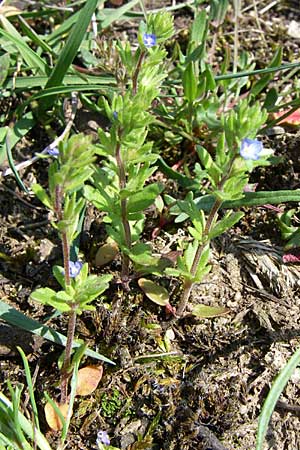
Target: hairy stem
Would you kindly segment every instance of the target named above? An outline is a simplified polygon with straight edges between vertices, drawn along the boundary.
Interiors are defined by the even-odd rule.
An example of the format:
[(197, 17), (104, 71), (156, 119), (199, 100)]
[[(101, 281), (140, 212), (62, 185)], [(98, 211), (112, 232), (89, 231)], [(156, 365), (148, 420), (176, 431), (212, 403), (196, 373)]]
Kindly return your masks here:
[(73, 304), (71, 312), (69, 313), (69, 317), (67, 335), (67, 340), (65, 349), (65, 353), (64, 360), (61, 372), (61, 382), (60, 386), (61, 392), (61, 402), (62, 404), (66, 403), (67, 399), (68, 389), (68, 382), (70, 375), (69, 369), (71, 362), (71, 356), (74, 338), (75, 333), (76, 321), (77, 313), (76, 315), (75, 304)]
[[(69, 313), (69, 317), (67, 335), (67, 340), (66, 344), (64, 360), (61, 372), (61, 382), (60, 386), (61, 392), (61, 403), (63, 404), (67, 402), (68, 380), (70, 375), (69, 373), (69, 369), (71, 361), (71, 356), (74, 338), (76, 322), (76, 312), (74, 303), (71, 307), (71, 312)], [(70, 267), (69, 263), (70, 257), (70, 244), (68, 240), (67, 233), (66, 231), (62, 231), (61, 234), (63, 257), (64, 273), (66, 289), (71, 284), (70, 275)], [(58, 222), (63, 219), (63, 192), (62, 187), (58, 185), (55, 190), (55, 211)]]
[[(127, 199), (121, 199), (121, 216), (124, 232), (125, 243), (128, 250), (131, 250), (132, 242), (130, 226), (128, 219), (127, 208)], [(124, 163), (121, 156), (121, 144), (122, 143), (118, 142), (116, 148), (116, 159), (119, 171), (119, 185), (120, 189), (125, 189), (126, 185), (126, 175), (125, 170)], [(128, 282), (129, 272), (129, 265), (130, 261), (128, 255), (122, 254), (122, 263), (121, 278), (124, 282)]]

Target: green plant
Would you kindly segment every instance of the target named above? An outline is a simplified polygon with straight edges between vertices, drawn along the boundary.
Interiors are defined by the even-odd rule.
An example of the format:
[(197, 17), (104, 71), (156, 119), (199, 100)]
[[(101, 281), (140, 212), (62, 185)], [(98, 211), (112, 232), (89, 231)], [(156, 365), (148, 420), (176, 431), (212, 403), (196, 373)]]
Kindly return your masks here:
[(66, 347), (61, 372), (61, 403), (65, 404), (67, 400), (67, 393), (68, 381), (72, 369), (71, 358), (76, 322), (76, 316), (86, 310), (95, 310), (94, 306), (89, 304), (107, 289), (111, 276), (107, 275), (100, 277), (93, 275), (88, 275), (88, 263), (83, 264), (79, 261), (70, 261), (70, 247), (80, 231), (79, 227), (80, 217), (84, 209), (85, 201), (80, 193), (84, 183), (91, 175), (93, 171), (92, 167), (95, 157), (95, 148), (88, 137), (79, 135), (71, 137), (68, 141), (60, 143), (59, 149), (51, 150), (51, 155), (55, 157), (49, 168), (49, 195), (41, 185), (37, 184), (33, 185), (32, 189), (38, 197), (52, 213), (54, 219), (52, 224), (57, 230), (62, 241), (63, 259), (63, 267), (55, 266), (52, 271), (63, 290), (56, 292), (49, 288), (40, 288), (31, 294), (32, 299), (41, 303), (50, 305), (61, 313), (65, 313), (69, 316)]
[(23, 386), (18, 383), (14, 388), (9, 381), (7, 383), (11, 401), (0, 391), (0, 442), (1, 448), (9, 450), (31, 450), (38, 447), (41, 450), (52, 450), (45, 436), (41, 433), (39, 423), (39, 417), (35, 400), (33, 385), (28, 362), (24, 353), (21, 348), (18, 348), (22, 358), (25, 369), (27, 386), (29, 392), (32, 414), (30, 419), (26, 418), (21, 409), (21, 397)]
[(262, 450), (265, 436), (266, 436), (268, 425), (277, 402), (280, 396), (292, 375), (294, 371), (300, 362), (300, 349), (295, 351), (295, 352), (287, 363), (284, 367), (280, 372), (274, 381), (263, 405), (259, 418), (259, 422), (258, 427), (256, 445), (256, 450)]
[(120, 397), (120, 392), (116, 389), (114, 389), (111, 396), (107, 395), (109, 394), (104, 394), (101, 399), (101, 410), (104, 417), (108, 417), (112, 418), (120, 409), (122, 405), (122, 401)]
[[(122, 253), (122, 263), (121, 278), (124, 284), (128, 284), (130, 271), (130, 260), (134, 263), (136, 269), (143, 271), (158, 264), (158, 260), (151, 255), (151, 248), (139, 240), (143, 231), (145, 216), (143, 211), (154, 203), (155, 198), (162, 192), (163, 186), (158, 183), (145, 184), (156, 170), (155, 162), (159, 155), (152, 153), (152, 143), (146, 141), (149, 125), (154, 119), (149, 110), (155, 98), (159, 95), (162, 82), (167, 75), (163, 62), (166, 56), (166, 52), (162, 45), (173, 33), (173, 19), (168, 13), (160, 13), (156, 15), (149, 15), (146, 23), (141, 23), (138, 39), (140, 48), (133, 54), (128, 43), (124, 44), (118, 43), (117, 48), (129, 81), (129, 86), (124, 94), (115, 94), (110, 102), (103, 98), (104, 108), (112, 124), (109, 133), (99, 129), (100, 146), (97, 153), (105, 158), (102, 165), (93, 176), (93, 186), (85, 186), (85, 196), (98, 208), (106, 213), (105, 220), (109, 236), (116, 242)], [(125, 86), (120, 86), (120, 90), (125, 90)]]

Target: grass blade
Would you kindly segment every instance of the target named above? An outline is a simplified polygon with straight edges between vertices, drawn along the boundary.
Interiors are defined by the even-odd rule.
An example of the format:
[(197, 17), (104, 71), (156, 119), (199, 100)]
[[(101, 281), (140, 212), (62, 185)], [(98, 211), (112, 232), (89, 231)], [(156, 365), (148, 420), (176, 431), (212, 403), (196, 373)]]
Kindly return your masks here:
[(55, 54), (50, 46), (33, 30), (23, 18), (22, 16), (19, 16), (19, 19), (21, 27), (23, 31), (31, 40), (33, 42), (38, 46), (42, 48), (44, 51), (49, 53), (55, 55)]
[[(8, 323), (40, 336), (50, 341), (60, 345), (65, 346), (66, 344), (66, 337), (62, 334), (47, 326), (42, 324), (39, 322), (26, 316), (11, 306), (0, 300), (0, 318)], [(100, 354), (92, 350), (87, 349), (85, 353), (86, 355), (96, 359), (115, 365), (111, 360)], [(73, 346), (75, 348), (79, 347), (82, 344), (75, 342)]]
[(102, 12), (102, 16), (104, 16), (104, 19), (100, 22), (101, 24), (101, 28), (103, 29), (109, 27), (113, 22), (117, 20), (121, 20), (125, 14), (133, 8), (136, 4), (140, 2), (140, 0), (131, 0), (130, 2), (118, 8), (112, 9), (104, 9)]
[[(73, 27), (67, 39), (67, 41), (60, 55), (56, 65), (53, 70), (45, 87), (45, 89), (61, 85), (62, 82), (66, 73), (73, 61), (83, 40), (93, 14), (97, 6), (98, 0), (88, 0), (82, 9), (78, 18), (78, 20)], [(42, 109), (44, 110), (52, 106), (56, 96), (52, 96), (43, 102)]]
[(29, 193), (28, 189), (26, 187), (23, 183), (15, 166), (11, 150), (13, 146), (11, 141), (11, 137), (13, 134), (13, 132), (11, 128), (9, 128), (6, 135), (6, 141), (5, 139), (6, 145), (6, 152), (8, 161), (11, 169), (16, 179), (17, 183), (21, 189), (27, 193)]
[[(20, 425), (22, 429), (32, 440), (32, 441), (36, 440), (35, 441), (38, 446), (40, 450), (51, 450), (51, 448), (48, 442), (42, 433), (38, 430), (36, 430), (36, 432), (35, 436), (33, 436), (32, 427), (32, 425), (29, 420), (26, 419), (24, 415), (20, 412), (18, 414), (18, 422)], [(7, 409), (12, 412), (13, 411), (13, 407), (12, 403), (4, 394), (0, 392), (0, 401), (1, 407)]]
[[(85, 82), (85, 86), (91, 84), (101, 86), (101, 88), (107, 85), (112, 85), (116, 84), (115, 78), (107, 75), (103, 76), (90, 76), (81, 74), (75, 75), (67, 74), (64, 79), (64, 85), (76, 85), (78, 92)], [(49, 77), (43, 76), (24, 76), (18, 78), (14, 80), (8, 77), (4, 83), (3, 89), (15, 89), (30, 90), (37, 87), (45, 87)]]
[(263, 443), (267, 430), (268, 425), (272, 414), (279, 398), (287, 383), (296, 367), (300, 364), (300, 349), (298, 349), (293, 355), (274, 381), (270, 391), (265, 401), (259, 418), (259, 422), (257, 435), (257, 439), (256, 450), (263, 450)]
[(15, 45), (24, 60), (28, 66), (32, 69), (36, 69), (39, 74), (44, 75), (48, 75), (48, 67), (42, 58), (30, 48), (23, 38), (15, 28), (4, 16), (0, 16), (1, 21), (4, 29), (0, 28), (0, 34)]
[(26, 378), (26, 382), (28, 389), (30, 398), (30, 402), (32, 409), (34, 417), (34, 426), (39, 430), (40, 430), (39, 423), (39, 419), (37, 407), (35, 400), (34, 394), (34, 390), (32, 382), (32, 379), (29, 366), (28, 361), (25, 355), (25, 354), (21, 348), (17, 346), (17, 348), (21, 356), (23, 363), (25, 371)]

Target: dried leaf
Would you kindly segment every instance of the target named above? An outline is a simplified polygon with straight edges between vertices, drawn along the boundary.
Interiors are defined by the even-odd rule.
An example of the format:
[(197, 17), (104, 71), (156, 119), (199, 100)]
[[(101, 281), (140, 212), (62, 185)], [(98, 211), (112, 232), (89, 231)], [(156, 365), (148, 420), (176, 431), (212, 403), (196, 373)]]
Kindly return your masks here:
[[(63, 425), (58, 415), (50, 403), (46, 403), (44, 410), (46, 420), (49, 426), (52, 430), (57, 431), (61, 430), (63, 427)], [(63, 416), (66, 419), (67, 415), (69, 405), (66, 402), (65, 404), (57, 405)]]
[(223, 307), (216, 307), (208, 306), (203, 304), (199, 304), (194, 307), (192, 313), (194, 315), (197, 317), (202, 318), (211, 318), (221, 316), (229, 313), (231, 311), (227, 308)]
[(141, 278), (137, 281), (140, 287), (148, 298), (155, 303), (161, 306), (165, 306), (169, 304), (169, 294), (167, 290), (161, 286), (148, 279)]
[(78, 372), (78, 378), (76, 394), (81, 396), (90, 395), (98, 386), (103, 374), (103, 366), (88, 366), (81, 368)]
[(95, 258), (95, 266), (100, 267), (109, 263), (114, 260), (117, 255), (119, 251), (117, 244), (113, 241), (105, 244), (100, 247), (97, 252)]

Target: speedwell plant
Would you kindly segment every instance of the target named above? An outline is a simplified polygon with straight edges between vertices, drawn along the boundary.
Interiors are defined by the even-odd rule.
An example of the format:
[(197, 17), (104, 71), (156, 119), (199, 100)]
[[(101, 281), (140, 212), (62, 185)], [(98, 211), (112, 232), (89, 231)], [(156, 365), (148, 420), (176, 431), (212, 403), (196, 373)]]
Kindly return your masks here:
[(39, 184), (32, 185), (32, 189), (37, 196), (50, 211), (53, 217), (52, 224), (57, 230), (61, 239), (63, 254), (63, 267), (54, 266), (53, 273), (62, 289), (57, 292), (47, 287), (38, 289), (31, 294), (31, 298), (43, 304), (50, 305), (58, 311), (68, 315), (68, 327), (67, 340), (61, 372), (61, 404), (66, 403), (67, 397), (68, 383), (72, 370), (71, 358), (76, 324), (76, 317), (84, 311), (96, 309), (91, 302), (106, 290), (112, 275), (98, 276), (88, 274), (88, 264), (77, 260), (71, 262), (70, 253), (71, 247), (80, 231), (80, 219), (85, 207), (85, 200), (82, 194), (83, 185), (91, 176), (93, 172), (93, 164), (95, 160), (95, 148), (89, 137), (80, 134), (71, 137), (70, 139), (60, 143), (58, 149), (51, 150), (50, 154), (54, 159), (49, 168), (48, 181), (49, 193)]
[[(228, 230), (242, 218), (244, 212), (228, 210), (225, 214), (220, 211), (225, 201), (234, 201), (243, 197), (245, 188), (249, 180), (249, 175), (255, 167), (271, 164), (268, 159), (273, 152), (263, 148), (262, 142), (256, 139), (257, 132), (265, 122), (267, 117), (266, 111), (262, 109), (258, 103), (251, 104), (247, 99), (241, 101), (236, 108), (227, 113), (221, 113), (221, 121), (223, 130), (220, 134), (213, 155), (207, 149), (200, 145), (195, 145), (200, 161), (195, 170), (197, 181), (208, 186), (206, 195), (194, 198), (194, 194), (190, 191), (184, 200), (177, 202), (177, 212), (181, 211), (176, 221), (188, 219), (191, 223), (188, 230), (192, 240), (187, 245), (182, 255), (178, 259), (176, 268), (166, 268), (167, 274), (179, 277), (183, 280), (183, 289), (177, 312), (178, 317), (184, 314), (193, 284), (202, 281), (203, 277), (210, 271), (211, 267), (209, 263), (210, 249), (210, 241)], [(201, 206), (206, 199), (210, 199), (209, 211), (206, 216)], [(171, 203), (176, 200), (169, 197), (167, 201)]]
[[(144, 210), (153, 204), (157, 196), (162, 192), (163, 186), (158, 183), (146, 183), (157, 168), (154, 164), (159, 156), (152, 152), (152, 142), (146, 142), (149, 125), (155, 120), (150, 111), (153, 101), (159, 95), (162, 83), (167, 75), (165, 62), (167, 53), (162, 44), (174, 34), (172, 16), (166, 12), (162, 12), (155, 15), (150, 14), (147, 19), (147, 23), (142, 22), (138, 37), (139, 47), (133, 53), (129, 44), (118, 43), (118, 51), (126, 72), (128, 81), (125, 92), (121, 94), (115, 94), (111, 100), (104, 99), (103, 104), (112, 124), (109, 133), (99, 129), (100, 144), (97, 153), (104, 158), (101, 167), (93, 174), (93, 186), (85, 186), (84, 193), (86, 198), (92, 202), (95, 206), (106, 213), (105, 219), (108, 235), (117, 243), (122, 255), (122, 265), (121, 278), (124, 285), (128, 283), (130, 275), (130, 263), (134, 264), (136, 270), (145, 272), (157, 269), (158, 260), (152, 256), (150, 246), (139, 241), (143, 230), (145, 218)], [(120, 91), (124, 90), (124, 86), (120, 86)]]

